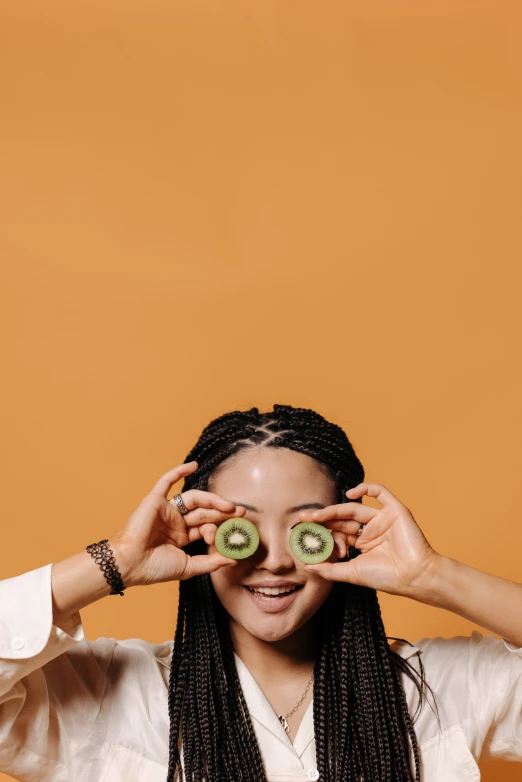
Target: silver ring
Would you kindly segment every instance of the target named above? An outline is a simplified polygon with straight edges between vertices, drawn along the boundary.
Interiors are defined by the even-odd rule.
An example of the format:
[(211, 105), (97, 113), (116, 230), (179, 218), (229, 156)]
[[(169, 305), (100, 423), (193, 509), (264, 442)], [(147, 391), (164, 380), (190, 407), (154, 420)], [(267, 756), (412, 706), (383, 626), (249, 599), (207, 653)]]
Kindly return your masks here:
[(186, 515), (189, 512), (185, 505), (181, 494), (175, 494), (173, 498), (179, 511), (182, 516)]
[(364, 529), (364, 525), (365, 524), (361, 523), (359, 528), (357, 532), (356, 531), (356, 536), (360, 536), (362, 533)]

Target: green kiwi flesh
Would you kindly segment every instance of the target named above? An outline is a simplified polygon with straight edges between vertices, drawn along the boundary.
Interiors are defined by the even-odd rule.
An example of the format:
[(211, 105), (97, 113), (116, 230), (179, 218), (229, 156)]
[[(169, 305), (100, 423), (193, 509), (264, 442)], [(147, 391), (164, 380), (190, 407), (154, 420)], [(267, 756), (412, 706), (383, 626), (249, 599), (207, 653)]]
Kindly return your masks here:
[(259, 535), (257, 529), (253, 523), (242, 517), (228, 519), (217, 527), (215, 538), (215, 545), (219, 553), (226, 557), (234, 559), (243, 559), (250, 556), (257, 550), (259, 543)]
[(290, 536), (290, 546), (294, 555), (301, 561), (307, 564), (314, 564), (325, 561), (332, 553), (334, 546), (334, 540), (330, 530), (319, 524), (306, 522), (297, 524), (293, 529)]

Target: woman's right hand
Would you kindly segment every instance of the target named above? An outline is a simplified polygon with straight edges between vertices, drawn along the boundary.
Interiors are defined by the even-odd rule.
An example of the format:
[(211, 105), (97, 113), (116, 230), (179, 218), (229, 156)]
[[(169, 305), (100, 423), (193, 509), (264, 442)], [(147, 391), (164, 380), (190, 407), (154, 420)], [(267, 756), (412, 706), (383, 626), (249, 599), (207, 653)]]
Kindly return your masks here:
[(213, 493), (194, 489), (183, 493), (183, 501), (189, 513), (181, 515), (173, 499), (167, 500), (168, 492), (174, 484), (197, 469), (197, 462), (193, 461), (176, 467), (163, 475), (121, 528), (108, 541), (114, 553), (115, 560), (125, 586), (145, 585), (176, 580), (184, 580), (200, 574), (213, 572), (221, 567), (235, 565), (238, 561), (218, 554), (189, 556), (181, 549), (189, 543), (202, 538), (208, 545), (213, 544), (217, 525), (228, 518), (245, 515), (245, 509)]

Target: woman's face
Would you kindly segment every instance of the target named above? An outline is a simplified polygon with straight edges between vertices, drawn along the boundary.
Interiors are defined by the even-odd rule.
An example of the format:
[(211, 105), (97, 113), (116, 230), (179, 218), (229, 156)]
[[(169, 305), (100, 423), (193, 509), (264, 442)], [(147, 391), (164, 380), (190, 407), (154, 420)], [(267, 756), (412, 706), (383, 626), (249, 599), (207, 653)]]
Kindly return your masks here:
[[(316, 612), (329, 594), (333, 584), (305, 571), (303, 563), (292, 554), (289, 541), (291, 529), (300, 522), (297, 508), (303, 505), (313, 509), (337, 503), (337, 497), (334, 484), (311, 457), (283, 448), (266, 448), (247, 449), (229, 461), (209, 482), (208, 490), (216, 493), (240, 506), (247, 507), (245, 517), (254, 523), (258, 530), (260, 539), (259, 547), (252, 556), (238, 562), (234, 567), (224, 567), (211, 574), (212, 583), (221, 602), (231, 618), (250, 634), (263, 641), (272, 642), (286, 638), (303, 626)], [(255, 587), (279, 586), (298, 587), (287, 595), (267, 597), (253, 591)], [(336, 561), (337, 557), (335, 547), (329, 561)], [(208, 547), (209, 554), (217, 550), (213, 545)]]

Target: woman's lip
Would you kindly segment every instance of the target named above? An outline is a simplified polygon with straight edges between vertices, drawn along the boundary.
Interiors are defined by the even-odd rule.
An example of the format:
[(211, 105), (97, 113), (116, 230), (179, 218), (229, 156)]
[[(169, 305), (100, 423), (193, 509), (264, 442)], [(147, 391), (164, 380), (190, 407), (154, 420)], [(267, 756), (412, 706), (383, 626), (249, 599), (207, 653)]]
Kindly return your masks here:
[(248, 587), (244, 587), (249, 597), (256, 606), (262, 611), (266, 613), (276, 613), (284, 610), (292, 604), (296, 598), (297, 594), (300, 590), (298, 588), (289, 593), (276, 596), (262, 596), (261, 594), (252, 592)]
[(271, 582), (252, 584), (242, 584), (246, 587), (252, 589), (268, 588), (287, 587), (295, 587), (303, 585), (296, 582), (282, 581), (277, 581), (275, 582)]

